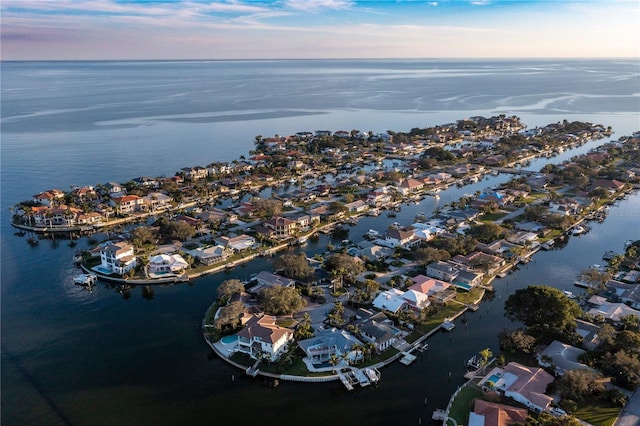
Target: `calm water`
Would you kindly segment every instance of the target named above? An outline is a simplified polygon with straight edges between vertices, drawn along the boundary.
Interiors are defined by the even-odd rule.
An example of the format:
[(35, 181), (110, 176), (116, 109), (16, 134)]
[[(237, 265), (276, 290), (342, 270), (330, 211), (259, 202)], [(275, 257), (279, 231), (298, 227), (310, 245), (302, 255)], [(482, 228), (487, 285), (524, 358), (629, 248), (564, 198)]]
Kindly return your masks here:
[[(9, 206), (51, 187), (66, 189), (70, 184), (89, 185), (115, 180), (124, 181), (140, 175), (171, 175), (181, 167), (237, 158), (252, 148), (254, 137), (321, 129), (404, 130), (449, 122), (472, 115), (515, 114), (531, 127), (561, 120), (586, 120), (613, 126), (616, 137), (639, 130), (640, 92), (637, 61), (409, 61), (122, 62), (2, 63), (2, 150), (1, 154), (2, 212), (2, 424), (239, 424), (328, 424), (417, 424), (420, 417), (426, 423), (434, 408), (443, 408), (454, 389), (462, 382), (463, 362), (476, 351), (488, 346), (497, 353), (497, 333), (511, 325), (502, 317), (504, 299), (516, 289), (536, 282), (576, 291), (570, 284), (577, 273), (591, 263), (600, 263), (604, 250), (621, 250), (625, 239), (640, 238), (640, 197), (635, 194), (612, 208), (607, 220), (580, 238), (571, 238), (565, 249), (539, 253), (533, 262), (496, 283), (496, 295), (450, 334), (440, 333), (430, 341), (431, 350), (409, 367), (395, 365), (385, 368), (380, 386), (348, 394), (336, 383), (313, 385), (283, 383), (276, 389), (266, 388), (212, 356), (200, 333), (199, 324), (205, 310), (215, 297), (217, 284), (230, 277), (244, 277), (269, 266), (265, 259), (224, 274), (202, 278), (188, 285), (154, 288), (151, 299), (135, 288), (128, 299), (101, 285), (91, 294), (73, 285), (72, 249), (63, 241), (44, 241), (32, 248), (8, 226)], [(367, 218), (351, 230), (349, 238), (357, 241), (368, 228), (384, 230), (389, 221), (409, 222), (417, 212), (430, 212), (439, 204), (508, 179), (501, 175), (465, 188), (451, 188), (438, 199), (426, 198), (420, 206), (405, 206), (397, 218)], [(307, 247), (310, 252), (323, 252), (327, 237)]]

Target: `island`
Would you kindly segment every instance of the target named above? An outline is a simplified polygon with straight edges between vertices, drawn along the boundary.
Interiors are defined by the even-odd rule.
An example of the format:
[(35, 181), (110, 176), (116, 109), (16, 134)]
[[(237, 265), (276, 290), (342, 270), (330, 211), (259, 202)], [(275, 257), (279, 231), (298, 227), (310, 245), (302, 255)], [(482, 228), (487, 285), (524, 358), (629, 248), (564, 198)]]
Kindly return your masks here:
[[(538, 250), (559, 250), (567, 239), (589, 232), (589, 221), (604, 221), (609, 205), (640, 186), (640, 132), (611, 141), (561, 164), (550, 164), (535, 172), (522, 167), (534, 158), (552, 156), (589, 141), (611, 135), (612, 129), (597, 124), (563, 121), (528, 130), (518, 117), (499, 116), (473, 117), (439, 126), (376, 134), (359, 131), (303, 131), (290, 136), (256, 137), (254, 150), (234, 162), (185, 167), (169, 178), (141, 176), (124, 183), (111, 182), (94, 186), (75, 187), (70, 193), (50, 188), (15, 206), (12, 224), (35, 245), (40, 237), (67, 235), (71, 244), (83, 234), (96, 241), (92, 248), (78, 253), (74, 260), (85, 270), (77, 284), (92, 287), (96, 280), (108, 282), (125, 295), (134, 286), (171, 285), (232, 268), (259, 257), (272, 257), (272, 267), (244, 280), (228, 279), (218, 287), (218, 298), (207, 311), (201, 325), (206, 342), (223, 359), (253, 376), (267, 377), (274, 386), (281, 380), (312, 382), (340, 380), (348, 390), (380, 381), (380, 369), (395, 360), (409, 365), (419, 353), (428, 350), (428, 336), (455, 328), (455, 320), (467, 310), (476, 310), (486, 292), (492, 292), (492, 281), (531, 259)], [(427, 214), (418, 214), (411, 223), (394, 223), (384, 229), (370, 229), (359, 242), (340, 237), (363, 216), (395, 216), (404, 205), (439, 196), (448, 187), (474, 184), (488, 175), (513, 174), (509, 181), (462, 197)], [(335, 237), (323, 253), (308, 257), (302, 248), (322, 232)], [(597, 273), (585, 273), (583, 282), (594, 283)]]

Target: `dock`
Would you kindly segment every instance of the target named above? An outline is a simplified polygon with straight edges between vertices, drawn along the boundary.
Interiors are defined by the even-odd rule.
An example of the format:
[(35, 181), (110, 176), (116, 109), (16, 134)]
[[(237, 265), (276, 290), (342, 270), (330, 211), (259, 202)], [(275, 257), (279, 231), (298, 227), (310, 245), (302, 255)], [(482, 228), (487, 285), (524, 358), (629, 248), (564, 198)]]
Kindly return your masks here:
[(338, 377), (347, 390), (351, 391), (355, 389), (355, 386), (365, 387), (378, 382), (381, 376), (380, 372), (376, 369), (371, 367), (363, 369), (353, 368), (355, 367), (349, 367), (346, 371), (342, 370), (338, 372)]
[(417, 357), (414, 355), (408, 352), (402, 352), (403, 356), (400, 360), (400, 364), (401, 363), (405, 365), (410, 365)]

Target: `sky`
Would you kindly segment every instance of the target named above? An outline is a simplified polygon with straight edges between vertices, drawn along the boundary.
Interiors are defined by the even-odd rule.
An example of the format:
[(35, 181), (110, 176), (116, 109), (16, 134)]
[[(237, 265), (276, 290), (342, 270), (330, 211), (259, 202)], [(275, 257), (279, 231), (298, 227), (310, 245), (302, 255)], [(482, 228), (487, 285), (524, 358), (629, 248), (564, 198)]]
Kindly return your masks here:
[(442, 0), (427, 1), (411, 0), (133, 0), (0, 0), (1, 60), (259, 59), (308, 58), (460, 58), (579, 57), (640, 58), (640, 0)]

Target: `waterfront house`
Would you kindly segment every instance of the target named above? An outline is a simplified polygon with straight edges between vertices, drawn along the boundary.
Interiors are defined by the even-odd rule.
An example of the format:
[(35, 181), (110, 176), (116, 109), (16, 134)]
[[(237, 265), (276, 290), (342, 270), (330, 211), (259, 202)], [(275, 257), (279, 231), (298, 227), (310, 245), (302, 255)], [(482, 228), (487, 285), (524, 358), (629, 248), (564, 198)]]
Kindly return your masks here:
[(373, 244), (370, 244), (365, 247), (360, 249), (357, 254), (361, 258), (366, 259), (370, 261), (375, 261), (383, 259), (390, 257), (394, 253), (393, 249)]
[(429, 277), (421, 274), (411, 279), (414, 284), (408, 289), (411, 290), (416, 291), (439, 300), (439, 302), (444, 303), (442, 296), (449, 300), (455, 297), (455, 291), (446, 291), (451, 289), (452, 284), (448, 282), (443, 281)]
[(375, 206), (379, 206), (387, 204), (391, 202), (392, 198), (390, 193), (386, 187), (382, 187), (369, 192), (367, 195), (367, 201), (370, 205)]
[(624, 283), (616, 280), (609, 280), (605, 285), (608, 291), (613, 295), (614, 295), (616, 300), (627, 304), (633, 308), (640, 310), (640, 285)]
[(360, 213), (365, 211), (369, 208), (368, 207), (367, 203), (361, 200), (357, 200), (350, 203), (347, 203), (344, 205), (346, 209), (347, 208), (350, 213)]
[(453, 282), (457, 277), (459, 273), (460, 267), (449, 262), (439, 261), (435, 261), (426, 266), (426, 275), (447, 282)]
[(59, 202), (64, 200), (65, 193), (61, 191), (56, 189), (52, 189), (38, 194), (33, 196), (33, 201), (42, 205), (47, 206), (52, 206)]
[(124, 195), (126, 196), (116, 197), (112, 198), (112, 206), (115, 207), (116, 211), (121, 214), (132, 213), (136, 211), (140, 210), (144, 203), (144, 200), (140, 197), (136, 195)]
[(396, 343), (399, 330), (393, 327), (393, 322), (382, 312), (374, 313), (368, 310), (360, 308), (356, 314), (356, 320), (352, 324), (358, 328), (360, 336), (366, 341), (375, 344), (377, 352), (384, 351)]
[(255, 276), (256, 284), (248, 292), (256, 294), (264, 289), (269, 287), (280, 286), (292, 288), (295, 287), (295, 280), (291, 279), (275, 274), (266, 271), (262, 271)]
[(405, 291), (402, 297), (407, 301), (406, 308), (418, 313), (423, 309), (427, 307), (431, 304), (427, 295), (427, 294), (418, 291), (410, 288), (406, 291)]
[(545, 394), (548, 385), (554, 381), (554, 377), (541, 368), (525, 366), (515, 362), (511, 362), (503, 368), (497, 367), (493, 369), (477, 384), (482, 388), (489, 391), (494, 391), (501, 395), (508, 397), (526, 406), (530, 409), (537, 412), (547, 411), (554, 398)]
[(137, 259), (134, 253), (134, 246), (125, 242), (111, 242), (104, 245), (100, 250), (101, 264), (100, 266), (103, 271), (109, 271), (116, 274), (123, 275), (137, 266)]
[(407, 178), (409, 179), (404, 179), (399, 182), (396, 186), (397, 189), (401, 194), (406, 195), (418, 192), (420, 190), (424, 187), (424, 182), (413, 178)]
[(282, 354), (286, 351), (287, 346), (293, 339), (293, 330), (276, 325), (276, 316), (262, 315), (252, 315), (241, 330), (236, 333), (238, 340), (237, 351), (248, 354), (252, 359), (263, 359), (272, 362), (277, 361)]
[(362, 345), (362, 342), (345, 330), (337, 330), (335, 327), (330, 329), (317, 330), (312, 338), (298, 341), (298, 345), (306, 355), (309, 361), (315, 366), (320, 366), (325, 365), (333, 359), (340, 359), (344, 356), (349, 356), (354, 361), (363, 355), (351, 354), (353, 345)]
[(406, 307), (407, 302), (404, 298), (404, 292), (394, 288), (381, 292), (374, 300), (373, 303), (373, 307), (381, 311), (387, 311), (395, 314)]
[(90, 212), (86, 213), (82, 212), (78, 212), (75, 218), (75, 223), (79, 225), (90, 225), (97, 224), (101, 223), (103, 218), (101, 214), (97, 212)]
[(93, 187), (88, 186), (90, 187), (84, 186), (86, 187), (80, 187), (75, 189), (72, 193), (73, 196), (80, 200), (91, 199), (95, 199), (97, 196), (97, 194)]
[(509, 242), (504, 239), (500, 239), (489, 243), (477, 243), (476, 249), (488, 254), (493, 255), (509, 258), (512, 256), (512, 251), (517, 245), (513, 243)]
[(160, 184), (159, 184), (158, 180), (147, 176), (142, 176), (132, 179), (133, 183), (134, 182), (138, 185), (147, 188), (158, 188)]
[(142, 198), (142, 207), (150, 211), (163, 210), (171, 207), (172, 197), (166, 194), (159, 192), (151, 192)]
[(475, 251), (466, 255), (457, 255), (452, 258), (450, 262), (459, 264), (471, 270), (481, 270), (487, 273), (500, 267), (505, 265), (505, 259), (478, 251)]
[(104, 185), (104, 186), (107, 191), (107, 195), (111, 197), (118, 197), (123, 195), (127, 192), (123, 186), (116, 182), (109, 182)]
[(182, 272), (190, 266), (180, 254), (159, 254), (154, 256), (149, 259), (148, 270), (150, 275), (154, 274), (158, 275), (170, 273), (174, 274)]
[(516, 424), (525, 424), (528, 414), (528, 410), (526, 409), (486, 401), (477, 398), (474, 401), (473, 411), (469, 414), (469, 426), (506, 426)]
[(579, 357), (587, 351), (555, 340), (536, 356), (538, 363), (541, 367), (547, 368), (553, 366), (554, 370), (556, 376), (562, 376), (567, 371), (581, 369), (593, 370), (592, 368), (578, 361)]
[(268, 234), (268, 236), (278, 238), (287, 237), (293, 235), (296, 230), (297, 230), (298, 224), (295, 220), (293, 220), (283, 217), (279, 216), (277, 217), (273, 217), (264, 222), (263, 225), (264, 228)]
[(187, 253), (198, 260), (203, 264), (209, 266), (226, 260), (228, 255), (227, 250), (224, 246), (220, 245), (214, 245), (216, 246), (204, 247), (199, 247), (192, 250), (188, 250)]
[(603, 298), (596, 299), (596, 295), (589, 299), (589, 303), (596, 306), (592, 308), (588, 311), (588, 314), (594, 317), (598, 317), (603, 319), (606, 321), (616, 325), (620, 324), (622, 318), (628, 315), (632, 315), (636, 317), (640, 320), (640, 311), (632, 308), (623, 303), (612, 303)]
[(183, 175), (186, 180), (193, 181), (199, 180), (208, 177), (208, 169), (198, 166), (193, 167), (184, 167), (178, 172)]
[(420, 242), (420, 240), (415, 237), (415, 233), (413, 228), (405, 228), (389, 227), (386, 232), (384, 239), (376, 240), (376, 243), (382, 245), (386, 247), (395, 248), (400, 247), (404, 248), (408, 248)]
[(254, 237), (244, 234), (240, 235), (234, 236), (219, 236), (214, 239), (214, 242), (219, 245), (235, 252), (246, 250), (252, 248), (256, 246), (256, 241)]
[(468, 290), (481, 284), (484, 276), (482, 272), (465, 269), (461, 269), (459, 272), (457, 277), (453, 284), (457, 287), (462, 288)]

